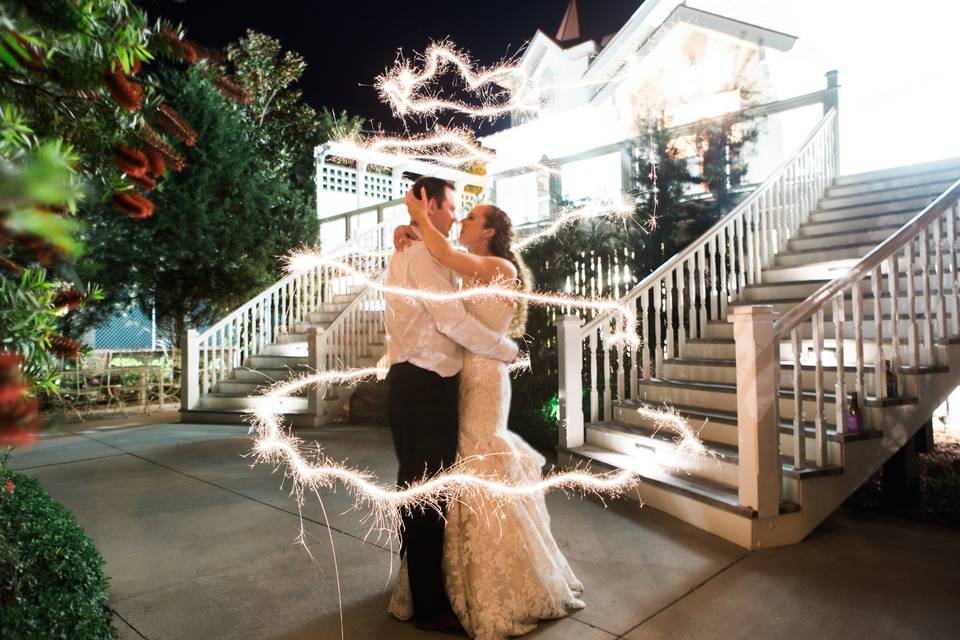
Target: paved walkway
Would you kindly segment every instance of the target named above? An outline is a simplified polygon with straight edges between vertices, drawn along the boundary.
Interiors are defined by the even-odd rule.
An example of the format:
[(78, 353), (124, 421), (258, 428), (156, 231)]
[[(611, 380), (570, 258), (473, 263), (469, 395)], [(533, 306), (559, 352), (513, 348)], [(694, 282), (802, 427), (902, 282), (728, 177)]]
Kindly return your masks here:
[[(265, 466), (251, 467), (247, 429), (235, 426), (164, 424), (134, 427), (114, 425), (76, 429), (14, 453), (10, 466), (38, 478), (52, 495), (75, 513), (105, 557), (116, 624), (123, 639), (340, 639), (336, 573), (330, 542), (332, 537), (338, 563), (345, 637), (357, 640), (443, 638), (389, 618), (386, 611), (392, 555), (385, 545), (364, 537), (368, 532), (343, 491), (323, 496), (331, 527), (314, 498), (303, 507), (305, 534), (313, 560), (296, 541), (300, 524), (297, 506), (280, 476)], [(890, 640), (953, 638), (960, 636), (960, 531), (926, 524), (838, 512), (803, 543), (788, 548), (750, 553), (655, 510), (626, 501), (609, 504), (549, 495), (554, 533), (586, 588), (587, 608), (567, 619), (546, 623), (527, 638), (593, 640), (650, 638), (783, 640), (861, 637)], [(396, 474), (388, 430), (381, 427), (336, 427), (301, 432), (306, 439), (320, 439), (329, 454), (389, 479)]]

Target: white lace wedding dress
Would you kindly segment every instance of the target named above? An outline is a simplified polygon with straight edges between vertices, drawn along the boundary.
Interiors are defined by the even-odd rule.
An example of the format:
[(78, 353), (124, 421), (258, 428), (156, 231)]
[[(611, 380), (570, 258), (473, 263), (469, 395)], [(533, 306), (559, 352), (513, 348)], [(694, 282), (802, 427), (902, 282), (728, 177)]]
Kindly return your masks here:
[[(443, 554), (443, 566), (447, 592), (454, 611), (469, 634), (477, 640), (498, 640), (534, 631), (538, 620), (564, 617), (570, 610), (585, 607), (579, 596), (583, 589), (551, 534), (549, 515), (542, 495), (509, 504), (492, 513), (479, 504), (453, 502), (448, 505)], [(511, 395), (510, 378), (503, 363), (467, 353), (459, 384), (459, 434), (458, 457), (466, 462), (469, 471), (513, 485), (539, 481), (545, 458), (506, 427)], [(465, 301), (466, 310), (492, 329), (506, 333), (514, 312), (512, 307), (492, 297)], [(388, 610), (404, 621), (414, 616), (404, 562)]]

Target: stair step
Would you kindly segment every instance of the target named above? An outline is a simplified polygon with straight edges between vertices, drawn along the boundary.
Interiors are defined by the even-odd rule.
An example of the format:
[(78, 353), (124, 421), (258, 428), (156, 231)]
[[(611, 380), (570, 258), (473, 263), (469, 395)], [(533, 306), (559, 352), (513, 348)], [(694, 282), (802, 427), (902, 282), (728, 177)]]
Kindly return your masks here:
[[(596, 469), (613, 471), (623, 469), (634, 471), (643, 479), (637, 491), (643, 500), (647, 486), (654, 490), (659, 490), (746, 518), (757, 518), (756, 512), (750, 508), (739, 505), (737, 492), (727, 487), (700, 479), (698, 480), (666, 474), (651, 474), (635, 457), (593, 446), (587, 445), (573, 449), (561, 448), (559, 451)], [(792, 502), (784, 502), (781, 506), (780, 513), (790, 513), (799, 510), (799, 505)], [(684, 518), (680, 513), (671, 511), (669, 507), (665, 505), (656, 507), (679, 517)], [(691, 509), (678, 506), (678, 510), (682, 510), (689, 513)]]
[[(836, 232), (817, 235), (802, 234), (795, 236), (788, 241), (788, 248), (791, 252), (820, 249), (827, 249), (845, 246), (850, 243), (851, 235), (847, 232)], [(893, 235), (903, 225), (893, 224), (894, 225), (874, 226), (862, 230), (856, 235), (856, 239), (865, 243), (869, 242), (878, 245)]]
[(904, 177), (921, 177), (927, 174), (948, 170), (960, 171), (960, 158), (948, 158), (940, 160), (905, 166), (892, 167), (884, 169), (854, 174), (849, 174), (837, 177), (834, 182), (836, 185), (843, 186), (860, 183), (868, 183)]
[(835, 184), (829, 187), (826, 192), (827, 197), (848, 196), (868, 192), (897, 189), (935, 182), (953, 181), (960, 177), (960, 165), (957, 165), (930, 172), (902, 175), (896, 175), (843, 184), (839, 178)]
[(844, 214), (837, 212), (831, 213), (831, 219), (819, 221), (812, 218), (801, 226), (798, 232), (798, 236), (812, 236), (833, 233), (857, 233), (863, 229), (884, 226), (903, 226), (919, 213), (928, 202), (924, 200), (915, 207), (904, 210), (874, 214), (862, 214), (855, 212)]
[(871, 190), (844, 196), (828, 196), (821, 198), (817, 205), (819, 211), (836, 209), (885, 202), (903, 201), (912, 198), (930, 197), (931, 200), (945, 191), (956, 181), (956, 177), (937, 180), (908, 186), (889, 189), (875, 188)]
[(909, 220), (934, 200), (937, 194), (926, 194), (924, 195), (892, 199), (883, 201), (858, 204), (848, 204), (844, 206), (824, 207), (819, 202), (817, 207), (810, 214), (806, 224), (816, 224), (857, 219), (874, 219), (885, 218), (892, 215), (896, 215), (903, 219)]

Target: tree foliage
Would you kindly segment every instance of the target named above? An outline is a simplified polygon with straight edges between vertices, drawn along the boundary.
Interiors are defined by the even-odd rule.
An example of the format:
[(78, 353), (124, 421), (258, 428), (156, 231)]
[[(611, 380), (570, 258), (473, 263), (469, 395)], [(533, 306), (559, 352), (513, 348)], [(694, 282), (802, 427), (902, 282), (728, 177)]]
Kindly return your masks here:
[(142, 221), (128, 220), (114, 221), (104, 214), (92, 223), (89, 240), (94, 278), (116, 290), (123, 290), (146, 311), (155, 303), (159, 325), (177, 337), (188, 327), (203, 327), (275, 280), (279, 256), (316, 234), (315, 214), (304, 207), (288, 208), (291, 185), (277, 178), (274, 170), (260, 152), (259, 132), (200, 72), (182, 73), (171, 71), (160, 77), (169, 102), (194, 124), (198, 134), (196, 145), (184, 153), (189, 165), (182, 173), (170, 177), (154, 197), (165, 214)]

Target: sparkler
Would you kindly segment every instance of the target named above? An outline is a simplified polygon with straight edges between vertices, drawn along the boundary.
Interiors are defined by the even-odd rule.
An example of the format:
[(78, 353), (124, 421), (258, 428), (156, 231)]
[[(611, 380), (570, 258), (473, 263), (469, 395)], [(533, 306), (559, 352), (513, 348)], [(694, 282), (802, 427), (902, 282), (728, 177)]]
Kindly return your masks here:
[(457, 112), (476, 119), (496, 118), (511, 112), (539, 112), (541, 108), (539, 102), (531, 101), (524, 93), (516, 91), (501, 92), (480, 106), (473, 106), (461, 101), (443, 99), (438, 94), (421, 95), (435, 78), (447, 68), (451, 67), (458, 71), (467, 88), (474, 93), (485, 93), (490, 96), (493, 85), (523, 76), (518, 68), (507, 64), (497, 65), (485, 70), (475, 71), (471, 60), (466, 54), (458, 50), (449, 42), (432, 43), (423, 54), (424, 68), (418, 72), (407, 60), (401, 60), (394, 68), (377, 78), (376, 85), (383, 100), (390, 105), (397, 116), (402, 118), (409, 115), (427, 116), (440, 112)]
[(448, 293), (443, 293), (385, 285), (346, 262), (311, 251), (297, 251), (286, 257), (286, 269), (288, 273), (302, 273), (325, 267), (344, 276), (354, 278), (357, 283), (380, 292), (435, 302), (444, 302), (484, 297), (498, 297), (545, 306), (567, 307), (602, 312), (614, 312), (618, 317), (618, 330), (608, 336), (608, 345), (624, 343), (633, 348), (639, 347), (640, 339), (636, 332), (636, 313), (632, 307), (611, 299), (593, 298), (555, 294), (543, 294), (521, 291), (514, 288), (495, 284)]
[(594, 204), (590, 204), (566, 212), (560, 216), (552, 223), (544, 229), (520, 239), (512, 245), (514, 250), (523, 251), (532, 245), (546, 238), (554, 235), (561, 229), (580, 221), (603, 217), (611, 217), (624, 220), (632, 215), (635, 205), (625, 200), (620, 203), (605, 207)]

